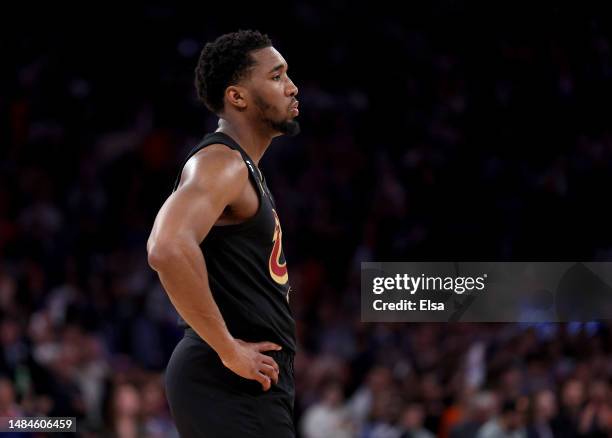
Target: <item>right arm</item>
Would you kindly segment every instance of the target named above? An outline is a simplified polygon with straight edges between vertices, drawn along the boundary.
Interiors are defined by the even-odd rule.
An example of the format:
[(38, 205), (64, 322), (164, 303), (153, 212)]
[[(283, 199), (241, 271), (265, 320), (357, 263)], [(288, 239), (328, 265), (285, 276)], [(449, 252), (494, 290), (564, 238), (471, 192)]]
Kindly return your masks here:
[(239, 153), (221, 145), (212, 145), (195, 154), (186, 164), (183, 170), (179, 187), (165, 202), (157, 215), (147, 245), (148, 263), (158, 274), (161, 282), (175, 308), (188, 325), (217, 352), (225, 366), (243, 377), (259, 381), (265, 390), (269, 389), (271, 382), (278, 380), (278, 366), (274, 360), (260, 352), (281, 349), (278, 345), (269, 342), (249, 343), (233, 338), (229, 332), (210, 290), (204, 257), (199, 246), (225, 208), (239, 196), (248, 182), (248, 172)]

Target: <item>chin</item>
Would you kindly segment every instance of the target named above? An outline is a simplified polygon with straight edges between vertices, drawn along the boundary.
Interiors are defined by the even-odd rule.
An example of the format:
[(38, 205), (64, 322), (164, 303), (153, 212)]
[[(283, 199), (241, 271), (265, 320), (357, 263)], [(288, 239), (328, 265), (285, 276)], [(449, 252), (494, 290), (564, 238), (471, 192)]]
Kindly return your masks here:
[(298, 135), (300, 132), (300, 124), (295, 120), (291, 119), (280, 122), (275, 122), (272, 124), (274, 129), (282, 135), (286, 135), (292, 137)]

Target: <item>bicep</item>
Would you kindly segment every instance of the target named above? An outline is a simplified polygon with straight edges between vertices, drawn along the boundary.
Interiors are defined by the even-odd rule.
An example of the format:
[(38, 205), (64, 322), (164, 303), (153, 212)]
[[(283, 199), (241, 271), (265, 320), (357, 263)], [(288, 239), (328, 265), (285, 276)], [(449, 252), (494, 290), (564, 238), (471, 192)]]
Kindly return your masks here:
[(193, 187), (185, 186), (174, 192), (166, 201), (161, 208), (155, 220), (152, 233), (152, 237), (156, 240), (165, 242), (182, 238), (192, 239), (200, 242), (207, 234), (223, 209), (211, 194)]

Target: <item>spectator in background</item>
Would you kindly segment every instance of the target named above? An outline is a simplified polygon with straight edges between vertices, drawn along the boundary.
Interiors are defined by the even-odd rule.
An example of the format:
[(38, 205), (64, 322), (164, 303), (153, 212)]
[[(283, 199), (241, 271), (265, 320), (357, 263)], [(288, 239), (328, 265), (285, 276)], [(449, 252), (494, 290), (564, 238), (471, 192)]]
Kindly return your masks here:
[(399, 426), (402, 432), (399, 438), (434, 438), (434, 435), (428, 430), (424, 428), (425, 413), (422, 404), (413, 402), (405, 405), (400, 417)]
[(599, 437), (609, 437), (612, 430), (612, 407), (610, 403), (610, 393), (607, 382), (600, 380), (594, 380), (589, 387), (589, 396), (588, 401), (581, 413), (578, 426), (579, 436), (590, 437), (594, 438)]
[(524, 413), (520, 408), (517, 400), (511, 399), (503, 402), (500, 415), (486, 423), (482, 427), (478, 432), (477, 438), (528, 438), (524, 424)]
[(342, 387), (335, 381), (324, 386), (321, 400), (312, 405), (304, 412), (301, 424), (301, 431), (304, 438), (326, 438), (330, 437), (339, 438), (349, 438), (355, 435), (355, 428), (351, 421), (347, 411), (343, 404), (343, 394)]
[(496, 411), (496, 396), (491, 392), (480, 392), (471, 397), (468, 401), (468, 405), (465, 418), (451, 430), (450, 438), (472, 438), (476, 436), (480, 428), (488, 421), (489, 421)]
[(541, 390), (533, 396), (530, 408), (532, 417), (527, 432), (528, 438), (553, 438), (557, 436), (553, 429), (551, 422), (557, 413), (557, 403), (554, 392), (550, 390)]
[(385, 393), (391, 390), (393, 384), (392, 375), (389, 369), (385, 367), (379, 366), (370, 371), (365, 380), (365, 384), (358, 388), (348, 402), (348, 409), (354, 423), (359, 427), (366, 421), (372, 409), (376, 399)]
[(398, 391), (393, 387), (377, 394), (374, 398), (369, 417), (361, 429), (361, 438), (397, 438), (401, 433), (398, 421), (402, 404), (402, 400)]
[(584, 391), (584, 384), (580, 381), (576, 379), (570, 379), (563, 384), (561, 395), (561, 406), (559, 412), (553, 421), (553, 428), (560, 438), (567, 438), (578, 436), (578, 426), (581, 410), (583, 406), (585, 396)]
[(5, 317), (0, 322), (0, 372), (14, 378), (18, 367), (26, 362), (29, 352), (28, 348), (24, 341), (21, 325), (17, 319), (12, 317)]
[(17, 417), (24, 414), (23, 413), (20, 407), (16, 402), (15, 397), (15, 393), (12, 382), (8, 379), (4, 377), (0, 377), (0, 417)]
[(142, 404), (141, 395), (132, 384), (124, 383), (120, 383), (115, 389), (112, 399), (112, 420), (111, 418), (112, 435), (118, 438), (143, 438), (144, 432), (141, 420), (142, 410)]
[[(0, 426), (5, 430), (9, 427), (8, 420), (12, 418), (17, 418), (25, 414), (15, 400), (15, 392), (11, 380), (4, 377), (0, 377)], [(24, 435), (18, 432), (13, 433), (2, 433), (2, 436), (11, 437), (19, 437)]]
[(161, 378), (157, 376), (148, 380), (145, 384), (142, 390), (142, 403), (143, 425), (146, 438), (178, 438), (178, 433), (175, 428), (166, 402), (163, 383)]

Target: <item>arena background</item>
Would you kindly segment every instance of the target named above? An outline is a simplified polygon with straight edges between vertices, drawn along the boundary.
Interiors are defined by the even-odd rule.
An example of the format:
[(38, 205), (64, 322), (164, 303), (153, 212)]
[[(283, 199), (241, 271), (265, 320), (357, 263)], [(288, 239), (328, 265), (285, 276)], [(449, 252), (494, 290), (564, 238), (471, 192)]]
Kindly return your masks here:
[(227, 31), (252, 28), (268, 33), (290, 64), (290, 75), (299, 88), (302, 134), (295, 139), (276, 139), (261, 164), (278, 204), (292, 286), (292, 306), (298, 323), (299, 353), (296, 361), (297, 423), (302, 437), (465, 437), (477, 437), (477, 430), (515, 423), (521, 433), (549, 423), (556, 436), (609, 436), (612, 429), (612, 343), (610, 322), (551, 324), (363, 324), (359, 318), (359, 270), (361, 261), (444, 260), (609, 260), (612, 256), (610, 189), (612, 181), (612, 76), (611, 15), (605, 11), (553, 2), (479, 4), (447, 0), (398, 5), (389, 1), (363, 2), (337, 1), (260, 4), (209, 3), (187, 6), (157, 3), (149, 6), (24, 6), (2, 12), (0, 85), (0, 415), (76, 415), (81, 437), (176, 437), (163, 394), (162, 371), (181, 333), (175, 324), (176, 316), (146, 258), (146, 242), (155, 214), (169, 193), (181, 159), (200, 137), (216, 127), (216, 119), (194, 98), (193, 69), (204, 43)]

